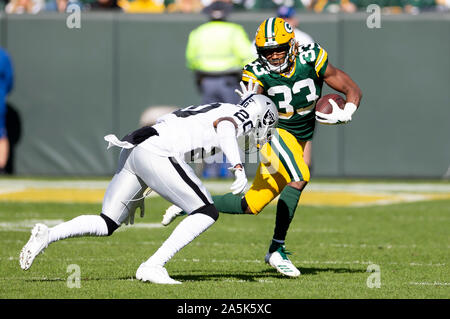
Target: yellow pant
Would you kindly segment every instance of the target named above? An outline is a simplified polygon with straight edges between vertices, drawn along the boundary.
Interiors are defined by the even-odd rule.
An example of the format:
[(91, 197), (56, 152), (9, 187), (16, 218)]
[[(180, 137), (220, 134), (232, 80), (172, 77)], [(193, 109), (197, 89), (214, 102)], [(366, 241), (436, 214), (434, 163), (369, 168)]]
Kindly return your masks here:
[(265, 144), (260, 151), (260, 163), (255, 178), (251, 187), (245, 196), (245, 198), (253, 214), (257, 214), (278, 195), (289, 182), (294, 181), (310, 181), (310, 175), (309, 169), (303, 158), (303, 152), (306, 142), (297, 140), (294, 136), (285, 130), (277, 128), (275, 133), (270, 142)]

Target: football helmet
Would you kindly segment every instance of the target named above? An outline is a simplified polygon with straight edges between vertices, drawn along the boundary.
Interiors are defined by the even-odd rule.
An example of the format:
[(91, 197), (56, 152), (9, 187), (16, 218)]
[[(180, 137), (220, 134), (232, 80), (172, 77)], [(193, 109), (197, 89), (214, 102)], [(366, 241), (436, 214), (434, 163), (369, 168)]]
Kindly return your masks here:
[[(292, 65), (294, 63), (297, 52), (297, 45), (296, 45), (294, 29), (284, 19), (272, 17), (263, 21), (258, 28), (255, 37), (255, 44), (259, 59), (264, 68), (269, 72), (282, 73), (287, 71)], [(276, 65), (272, 64), (267, 58), (268, 54), (275, 52), (286, 52), (282, 62)]]
[(249, 97), (241, 103), (241, 104), (249, 114), (250, 118), (254, 124), (254, 126), (248, 135), (250, 138), (250, 143), (254, 144), (258, 149), (271, 138), (270, 130), (276, 126), (278, 122), (278, 112), (276, 107), (272, 100), (267, 97), (267, 96), (259, 94), (254, 94)]

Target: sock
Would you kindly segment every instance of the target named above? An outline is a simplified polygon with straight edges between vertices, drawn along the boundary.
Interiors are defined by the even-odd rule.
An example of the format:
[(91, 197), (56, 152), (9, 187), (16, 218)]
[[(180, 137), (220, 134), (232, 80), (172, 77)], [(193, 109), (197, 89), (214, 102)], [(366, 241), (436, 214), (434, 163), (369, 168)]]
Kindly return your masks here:
[(213, 201), (215, 206), (219, 212), (223, 213), (232, 214), (244, 214), (245, 210), (242, 206), (242, 195), (238, 194), (239, 195), (235, 195), (231, 193), (227, 193), (227, 194), (216, 196), (212, 196)]
[[(276, 215), (276, 220), (273, 239), (276, 240), (275, 244), (271, 244), (271, 248), (275, 247), (277, 242), (280, 243), (284, 243), (285, 238), (290, 224), (294, 216), (295, 210), (296, 210), (301, 193), (301, 191), (297, 189), (290, 186), (286, 186), (281, 193), (278, 201)], [(272, 252), (269, 248), (269, 252)]]
[(166, 241), (161, 246), (146, 262), (146, 263), (163, 266), (180, 250), (192, 241), (211, 226), (215, 221), (213, 218), (201, 213), (190, 215), (181, 221)]
[[(244, 214), (247, 207), (247, 203), (240, 194), (236, 195), (230, 193), (226, 193), (228, 194), (212, 196), (213, 201), (215, 206), (219, 212), (223, 213), (232, 214)], [(183, 216), (187, 214), (187, 213), (183, 211), (179, 214)]]
[(105, 221), (101, 216), (97, 215), (81, 215), (69, 221), (60, 224), (53, 227), (49, 229), (49, 244), (56, 241), (71, 237), (92, 236), (104, 236), (108, 235), (108, 229), (107, 225)]

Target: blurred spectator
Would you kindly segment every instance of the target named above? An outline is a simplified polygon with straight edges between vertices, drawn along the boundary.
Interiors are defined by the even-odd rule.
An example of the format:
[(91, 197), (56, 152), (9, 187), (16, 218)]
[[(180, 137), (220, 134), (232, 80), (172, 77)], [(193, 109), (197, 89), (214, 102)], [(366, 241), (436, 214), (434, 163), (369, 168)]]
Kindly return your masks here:
[(5, 7), (5, 12), (9, 14), (25, 14), (23, 13), (35, 14), (45, 9), (45, 1), (43, 0), (11, 0)]
[(45, 3), (45, 11), (47, 11), (52, 12), (52, 11), (56, 12), (65, 13), (68, 5), (71, 4), (76, 4), (81, 8), (82, 8), (82, 4), (76, 0), (52, 0)]
[(118, 5), (122, 8), (124, 12), (131, 13), (162, 13), (165, 11), (164, 0), (130, 0), (132, 1), (124, 0), (119, 0)]
[(226, 21), (227, 16), (231, 13), (232, 7), (231, 3), (227, 1), (216, 1), (202, 11), (208, 16), (210, 21), (199, 26), (190, 33), (186, 49), (186, 58), (188, 68), (194, 71), (196, 76), (198, 86), (202, 95), (202, 104), (206, 104), (212, 102), (228, 102), (237, 104), (239, 101), (239, 97), (234, 91), (239, 85), (242, 67), (257, 57), (253, 55), (250, 41), (243, 27), (235, 23)]
[(441, 11), (445, 11), (450, 10), (450, 0), (436, 0), (437, 10)]
[(6, 100), (8, 95), (11, 91), (13, 87), (13, 69), (11, 59), (7, 51), (0, 47), (0, 172), (4, 172), (5, 167), (7, 163), (10, 154), (10, 146), (8, 137), (6, 129)]
[(50, 1), (46, 2), (45, 7), (45, 11), (52, 11), (64, 13), (66, 10), (68, 4), (68, 0), (52, 0), (54, 1)]
[[(312, 6), (314, 12), (319, 13), (324, 12), (333, 13), (337, 13), (341, 11), (346, 12), (353, 12), (357, 11), (357, 6), (349, 0), (315, 0)], [(373, 0), (371, 0), (372, 2), (373, 4)]]
[(197, 13), (201, 11), (204, 7), (204, 6), (201, 0), (171, 0), (167, 1), (168, 0), (165, 1), (167, 12), (171, 13), (175, 12), (188, 13)]
[[(202, 11), (209, 17), (209, 21), (194, 29), (189, 35), (186, 51), (186, 55), (187, 67), (195, 72), (196, 82), (202, 98), (201, 104), (205, 104), (217, 102), (224, 102), (238, 104), (241, 98), (236, 94), (235, 89), (240, 88), (239, 83), (243, 66), (255, 59), (251, 44), (247, 34), (242, 26), (225, 20), (232, 11), (232, 5), (231, 1), (215, 1), (209, 6)], [(229, 176), (227, 166), (224, 162), (222, 165), (207, 165), (203, 173), (203, 177)], [(221, 161), (218, 157), (214, 159)]]
[(290, 24), (292, 28), (294, 28), (296, 42), (297, 41), (300, 45), (305, 44), (314, 43), (314, 41), (312, 37), (306, 33), (298, 29), (299, 23), (298, 18), (297, 18), (295, 9), (291, 7), (282, 6), (278, 9), (277, 14), (277, 16), (283, 19)]
[(246, 9), (265, 10), (269, 10), (273, 11), (277, 10), (277, 8), (281, 6), (292, 7), (296, 8), (298, 10), (304, 10), (309, 9), (313, 0), (232, 0), (236, 7), (243, 7)]
[(436, 7), (437, 1), (433, 0), (403, 0), (404, 10), (407, 13), (413, 14), (417, 14), (424, 11), (431, 11), (436, 9)]
[(342, 0), (340, 4), (340, 10), (343, 12), (349, 13), (353, 13), (357, 11), (358, 9), (355, 3), (354, 3), (350, 0)]
[(112, 10), (113, 11), (122, 11), (122, 9), (118, 4), (118, 0), (97, 0), (87, 5), (86, 5), (90, 10), (97, 11), (101, 11), (103, 10), (108, 11)]

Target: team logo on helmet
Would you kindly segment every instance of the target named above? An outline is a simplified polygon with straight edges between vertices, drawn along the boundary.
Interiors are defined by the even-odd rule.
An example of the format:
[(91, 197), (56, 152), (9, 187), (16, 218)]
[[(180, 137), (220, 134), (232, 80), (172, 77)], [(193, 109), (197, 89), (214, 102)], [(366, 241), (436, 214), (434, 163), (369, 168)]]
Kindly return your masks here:
[(264, 115), (262, 120), (263, 124), (268, 126), (272, 125), (276, 122), (274, 113), (269, 109), (268, 109)]
[(292, 27), (291, 26), (288, 22), (286, 22), (284, 23), (285, 29), (288, 33), (292, 33), (293, 31)]

